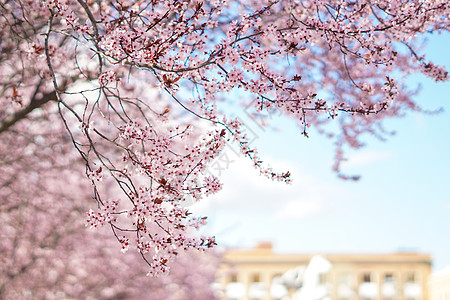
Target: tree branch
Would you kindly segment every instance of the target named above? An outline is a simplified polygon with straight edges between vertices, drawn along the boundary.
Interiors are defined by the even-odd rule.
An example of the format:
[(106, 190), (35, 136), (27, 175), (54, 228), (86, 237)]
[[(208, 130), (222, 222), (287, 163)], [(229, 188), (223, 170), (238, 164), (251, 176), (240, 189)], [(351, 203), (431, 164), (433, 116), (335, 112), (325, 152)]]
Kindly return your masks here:
[(57, 92), (53, 91), (45, 94), (39, 99), (32, 99), (29, 104), (25, 108), (10, 115), (6, 117), (0, 121), (0, 134), (7, 130), (16, 123), (21, 120), (25, 118), (31, 112), (35, 109), (41, 107), (46, 103), (50, 101), (56, 101), (56, 93)]

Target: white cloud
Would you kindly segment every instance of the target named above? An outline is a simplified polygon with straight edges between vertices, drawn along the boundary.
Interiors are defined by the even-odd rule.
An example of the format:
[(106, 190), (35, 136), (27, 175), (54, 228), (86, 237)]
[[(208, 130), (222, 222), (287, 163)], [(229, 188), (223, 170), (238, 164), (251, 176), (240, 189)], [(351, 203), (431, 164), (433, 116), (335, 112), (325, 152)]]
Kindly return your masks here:
[(270, 161), (276, 170), (283, 171), (289, 171), (293, 176), (293, 184), (287, 184), (274, 181), (259, 175), (259, 171), (253, 168), (249, 159), (235, 157), (233, 162), (225, 172), (222, 178), (224, 186), (223, 191), (196, 204), (190, 209), (197, 214), (208, 215), (212, 213), (217, 214), (235, 214), (245, 212), (254, 215), (259, 214), (270, 215), (276, 219), (289, 218), (306, 218), (323, 214), (333, 209), (330, 205), (330, 200), (347, 194), (342, 187), (325, 182), (320, 178), (316, 178), (305, 173), (299, 166), (286, 161), (277, 161), (266, 157), (266, 161)]
[(325, 206), (321, 203), (310, 201), (303, 201), (299, 200), (297, 201), (291, 201), (286, 203), (283, 208), (278, 211), (275, 215), (276, 218), (281, 219), (304, 218), (314, 216), (323, 213)]
[(348, 160), (342, 163), (344, 167), (359, 167), (364, 166), (382, 161), (391, 159), (396, 156), (393, 152), (387, 151), (362, 150), (350, 154), (347, 154)]

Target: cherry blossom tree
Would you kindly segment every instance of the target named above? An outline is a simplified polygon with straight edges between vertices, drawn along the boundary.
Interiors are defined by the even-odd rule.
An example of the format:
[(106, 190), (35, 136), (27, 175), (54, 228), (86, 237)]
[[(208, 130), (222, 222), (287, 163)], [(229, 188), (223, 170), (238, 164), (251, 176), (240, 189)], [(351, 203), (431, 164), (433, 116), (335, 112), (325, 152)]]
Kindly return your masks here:
[[(192, 217), (185, 204), (221, 190), (220, 180), (206, 172), (209, 163), (219, 156), (227, 142), (235, 141), (261, 174), (274, 180), (290, 182), (290, 171), (279, 172), (265, 165), (255, 149), (250, 147), (243, 124), (225, 114), (221, 108), (228, 104), (239, 104), (239, 97), (251, 103), (253, 118), (265, 125), (267, 114), (281, 113), (297, 121), (303, 135), (308, 136), (308, 127), (313, 126), (334, 140), (336, 145), (336, 163), (334, 168), (342, 178), (350, 178), (340, 172), (343, 147), (359, 148), (361, 134), (369, 133), (382, 138), (385, 134), (382, 125), (384, 120), (400, 116), (409, 110), (422, 110), (402, 79), (408, 74), (421, 73), (438, 81), (447, 80), (447, 70), (428, 61), (418, 46), (424, 34), (448, 32), (450, 5), (447, 0), (381, 0), (353, 1), (331, 0), (246, 0), (240, 1), (192, 0), (94, 0), (23, 0), (18, 1), (2, 1), (0, 25), (9, 30), (2, 30), (0, 38), (0, 92), (3, 109), (0, 114), (0, 136), (6, 153), (43, 154), (46, 159), (36, 161), (29, 176), (22, 176), (20, 170), (28, 168), (5, 160), (4, 167), (15, 174), (19, 187), (29, 187), (36, 183), (47, 186), (38, 193), (52, 192), (61, 176), (68, 178), (79, 171), (70, 160), (81, 159), (91, 185), (93, 204), (88, 212), (87, 225), (92, 228), (108, 226), (125, 252), (130, 248), (136, 249), (149, 266), (149, 276), (167, 272), (174, 257), (188, 249), (205, 249), (216, 245), (213, 237), (198, 237), (193, 232), (205, 222), (205, 217)], [(64, 208), (68, 214), (74, 211), (81, 195), (74, 194)], [(64, 158), (53, 157), (52, 150), (58, 148), (65, 153)], [(339, 132), (330, 132), (328, 125), (331, 121), (338, 126)]]
[[(169, 276), (149, 280), (144, 275), (149, 271), (138, 251), (125, 254), (120, 252), (117, 243), (105, 227), (96, 232), (86, 230), (85, 223), (86, 212), (92, 205), (91, 189), (83, 171), (84, 162), (74, 154), (61, 122), (56, 122), (57, 114), (34, 114), (33, 118), (25, 120), (3, 135), (0, 150), (2, 161), (0, 165), (0, 223), (2, 227), (0, 234), (0, 299), (186, 299), (215, 299), (214, 291), (211, 286), (215, 279), (215, 274), (220, 258), (217, 253), (210, 251), (206, 254), (191, 250), (179, 254)], [(104, 194), (111, 198), (115, 190), (113, 186)]]

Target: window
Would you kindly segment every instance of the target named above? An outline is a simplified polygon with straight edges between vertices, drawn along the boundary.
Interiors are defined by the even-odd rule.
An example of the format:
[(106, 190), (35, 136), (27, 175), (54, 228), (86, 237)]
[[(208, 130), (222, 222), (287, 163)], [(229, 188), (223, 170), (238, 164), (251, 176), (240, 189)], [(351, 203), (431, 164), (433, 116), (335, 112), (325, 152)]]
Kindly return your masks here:
[(282, 277), (282, 273), (276, 273), (271, 276), (272, 280), (272, 281), (276, 278), (281, 278)]
[(384, 277), (384, 281), (385, 283), (389, 283), (394, 282), (394, 278), (392, 273), (386, 273)]
[(393, 300), (398, 298), (397, 292), (397, 288), (396, 286), (394, 277), (392, 273), (385, 273), (382, 287), (381, 292), (382, 292), (383, 300)]
[(256, 273), (252, 275), (251, 278), (251, 282), (258, 282), (262, 281), (260, 279), (260, 274), (258, 273)]
[(370, 273), (364, 273), (362, 277), (362, 282), (369, 283), (367, 282), (372, 282), (372, 277)]
[(406, 282), (411, 283), (415, 283), (416, 281), (416, 277), (414, 272), (408, 272), (406, 275)]
[(338, 284), (347, 285), (353, 285), (354, 280), (353, 282), (354, 277), (349, 273), (342, 273), (338, 275)]

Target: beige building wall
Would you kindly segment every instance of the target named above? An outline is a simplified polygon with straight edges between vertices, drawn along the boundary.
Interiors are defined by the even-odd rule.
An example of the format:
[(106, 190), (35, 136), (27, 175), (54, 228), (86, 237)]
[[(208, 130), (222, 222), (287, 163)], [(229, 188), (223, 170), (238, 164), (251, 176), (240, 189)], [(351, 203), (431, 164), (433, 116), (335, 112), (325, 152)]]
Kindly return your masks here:
[(430, 292), (430, 300), (450, 300), (450, 266), (445, 269), (431, 274), (428, 287)]
[[(328, 291), (331, 299), (346, 300), (368, 299), (373, 300), (429, 300), (428, 281), (431, 270), (431, 255), (412, 253), (395, 253), (393, 254), (327, 254), (321, 255), (332, 264), (331, 270), (320, 279)], [(270, 243), (262, 243), (257, 248), (250, 250), (231, 250), (226, 253), (223, 264), (220, 269), (218, 279), (221, 285), (225, 288), (231, 283), (241, 283), (245, 291), (243, 297), (237, 298), (244, 300), (253, 300), (248, 296), (252, 283), (259, 282), (258, 284), (265, 287), (267, 293), (263, 296), (254, 298), (260, 300), (267, 300), (272, 299), (269, 294), (273, 278), (282, 274), (291, 269), (301, 266), (306, 267), (313, 255), (301, 254), (273, 254)], [(377, 293), (375, 297), (367, 298), (361, 297), (368, 290)], [(292, 287), (289, 291), (291, 296), (296, 290)]]

